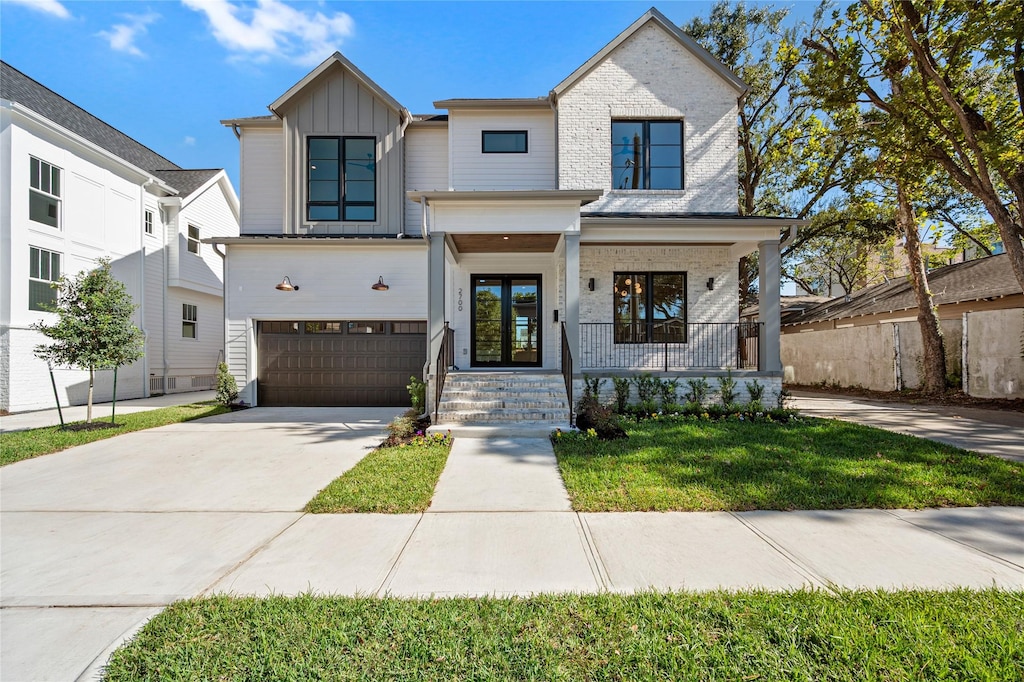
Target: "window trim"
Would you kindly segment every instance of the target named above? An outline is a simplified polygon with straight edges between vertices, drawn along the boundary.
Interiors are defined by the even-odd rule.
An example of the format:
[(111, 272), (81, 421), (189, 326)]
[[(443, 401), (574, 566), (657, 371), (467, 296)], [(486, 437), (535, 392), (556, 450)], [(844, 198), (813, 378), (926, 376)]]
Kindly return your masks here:
[[(53, 293), (52, 303), (56, 304), (57, 292), (51, 287), (52, 283), (58, 281), (60, 277), (61, 262), (63, 254), (39, 247), (29, 245), (30, 250), (29, 279), (29, 294), (27, 306), (29, 311), (52, 312), (43, 308), (33, 306), (32, 296), (31, 291), (33, 282), (40, 283), (45, 283)], [(50, 266), (50, 279), (44, 279), (40, 276), (32, 276), (34, 266), (38, 270), (38, 265), (43, 253), (49, 254)], [(57, 272), (55, 277), (53, 271), (53, 258), (55, 255), (57, 259)], [(38, 255), (32, 252), (38, 252)]]
[[(641, 187), (633, 188), (620, 188), (616, 186), (615, 169), (614, 161), (610, 164), (612, 173), (611, 182), (611, 192), (649, 192), (672, 193), (685, 191), (686, 187), (685, 168), (685, 157), (686, 139), (685, 120), (681, 118), (657, 118), (643, 119), (623, 117), (611, 118), (610, 133), (610, 153), (616, 144), (613, 131), (615, 123), (638, 123), (642, 125), (642, 133), (643, 137), (641, 141), (643, 158), (642, 165), (644, 170)], [(650, 127), (651, 123), (677, 123), (680, 128), (680, 155), (679, 160), (680, 186), (676, 188), (650, 188), (651, 164), (651, 154)], [(665, 165), (658, 168), (671, 168)]]
[[(28, 214), (30, 222), (45, 225), (51, 228), (62, 229), (62, 197), (61, 193), (63, 182), (63, 168), (30, 154), (29, 186), (30, 202)], [(49, 199), (55, 202), (57, 213), (55, 220), (56, 224), (52, 225), (32, 218), (31, 199), (31, 194), (37, 194), (45, 199)], [(56, 170), (58, 181), (58, 193), (42, 189), (41, 182), (42, 165), (50, 168), (49, 183), (52, 191), (53, 174)], [(39, 174), (34, 174), (32, 169), (33, 162), (40, 164)]]
[(144, 209), (144, 234), (152, 236), (154, 233), (154, 212), (149, 209)]
[[(191, 223), (187, 223), (186, 233), (187, 247), (188, 252), (198, 256), (201, 256), (201, 227)], [(195, 230), (196, 236), (192, 236), (193, 229)], [(195, 247), (193, 251), (193, 244), (195, 244)]]
[[(627, 270), (625, 271), (613, 271), (612, 283), (613, 287), (612, 298), (613, 344), (665, 344), (669, 343), (682, 344), (688, 343), (688, 310), (689, 306), (688, 289), (688, 271), (636, 270)], [(658, 275), (682, 276), (683, 309), (682, 314), (682, 340), (654, 340), (654, 325), (656, 321), (653, 315), (654, 309), (652, 298), (653, 294), (653, 278)], [(620, 276), (641, 276), (645, 277), (645, 285), (644, 302), (646, 313), (643, 322), (644, 340), (621, 340), (618, 331), (619, 322), (617, 315), (616, 283)], [(637, 327), (642, 323), (636, 322)]]
[[(481, 130), (481, 154), (529, 154), (529, 131), (524, 129), (522, 130)], [(523, 137), (523, 150), (487, 150), (487, 136), (490, 134), (512, 134), (517, 135), (521, 134)]]
[[(198, 339), (198, 304), (182, 303), (182, 338), (190, 339), (194, 340)], [(191, 328), (191, 336), (185, 334), (185, 329)]]
[[(377, 156), (377, 147), (378, 137), (374, 135), (307, 135), (305, 147), (305, 222), (313, 224), (320, 223), (374, 223), (378, 222), (379, 190), (379, 160)], [(337, 201), (310, 201), (310, 153), (311, 141), (320, 139), (338, 140), (338, 184)], [(374, 150), (373, 181), (374, 201), (351, 201), (347, 199), (346, 186), (346, 161), (347, 143), (351, 140), (372, 140)], [(338, 207), (338, 220), (314, 219), (310, 217), (310, 208), (317, 206)], [(370, 207), (374, 211), (371, 219), (347, 219), (346, 214), (349, 207)]]

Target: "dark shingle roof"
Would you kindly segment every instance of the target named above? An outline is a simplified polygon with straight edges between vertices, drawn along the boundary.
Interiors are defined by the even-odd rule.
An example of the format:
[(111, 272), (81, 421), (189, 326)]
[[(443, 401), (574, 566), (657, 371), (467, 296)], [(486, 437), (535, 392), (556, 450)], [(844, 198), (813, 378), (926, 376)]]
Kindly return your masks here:
[(29, 77), (5, 62), (0, 61), (0, 98), (15, 102), (37, 113), (122, 159), (128, 163), (151, 173), (179, 191), (182, 196), (188, 195), (208, 180), (218, 170), (186, 170), (118, 130)]
[[(995, 298), (1023, 293), (1015, 277), (1007, 253), (947, 266), (931, 271), (928, 275), (928, 283), (936, 306), (963, 302)], [(912, 309), (918, 306), (908, 276), (886, 283), (873, 286), (853, 293), (848, 297), (838, 297), (817, 305), (798, 318), (788, 320), (786, 324), (801, 324)]]

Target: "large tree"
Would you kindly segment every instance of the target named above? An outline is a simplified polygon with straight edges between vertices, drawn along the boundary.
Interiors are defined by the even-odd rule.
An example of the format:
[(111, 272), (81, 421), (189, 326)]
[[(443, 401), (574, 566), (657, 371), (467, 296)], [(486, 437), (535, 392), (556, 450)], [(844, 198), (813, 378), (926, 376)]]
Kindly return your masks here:
[(121, 282), (112, 277), (110, 261), (102, 258), (95, 269), (72, 277), (62, 276), (54, 285), (57, 289), (57, 303), (51, 310), (59, 316), (56, 324), (36, 323), (31, 326), (51, 339), (50, 343), (37, 345), (34, 350), (35, 355), (53, 365), (70, 366), (88, 370), (89, 376), (87, 423), (91, 422), (95, 370), (116, 368), (141, 358), (143, 354), (143, 335), (131, 318), (137, 307)]

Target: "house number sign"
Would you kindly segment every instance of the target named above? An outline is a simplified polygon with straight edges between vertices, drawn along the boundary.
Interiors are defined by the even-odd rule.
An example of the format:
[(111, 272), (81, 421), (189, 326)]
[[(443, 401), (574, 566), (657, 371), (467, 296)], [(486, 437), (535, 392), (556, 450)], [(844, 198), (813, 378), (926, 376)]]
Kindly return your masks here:
[(458, 296), (457, 307), (459, 312), (463, 311), (463, 289), (459, 287), (458, 292)]

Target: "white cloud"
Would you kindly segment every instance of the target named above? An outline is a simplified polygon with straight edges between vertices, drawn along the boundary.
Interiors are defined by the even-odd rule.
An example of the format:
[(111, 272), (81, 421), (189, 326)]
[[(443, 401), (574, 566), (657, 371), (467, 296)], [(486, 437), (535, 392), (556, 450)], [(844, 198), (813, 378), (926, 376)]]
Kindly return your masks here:
[(279, 0), (258, 0), (255, 6), (238, 4), (225, 0), (181, 0), (185, 6), (204, 13), (209, 21), (215, 38), (237, 57), (247, 57), (261, 62), (276, 57), (307, 66), (316, 65), (338, 49), (343, 41), (354, 33), (354, 22), (348, 14), (337, 12), (326, 15), (318, 11), (301, 11)]
[(100, 31), (97, 35), (107, 40), (112, 49), (141, 57), (145, 55), (135, 44), (136, 39), (147, 33), (147, 26), (159, 19), (159, 15), (154, 13), (148, 13), (143, 15), (135, 15), (129, 14), (121, 15), (125, 23), (114, 24), (109, 31)]
[(196, 142), (196, 138), (192, 136), (186, 136), (183, 141), (184, 145), (189, 146), (195, 146)]
[(18, 4), (64, 19), (70, 18), (71, 14), (63, 4), (57, 0), (3, 0), (10, 4)]

